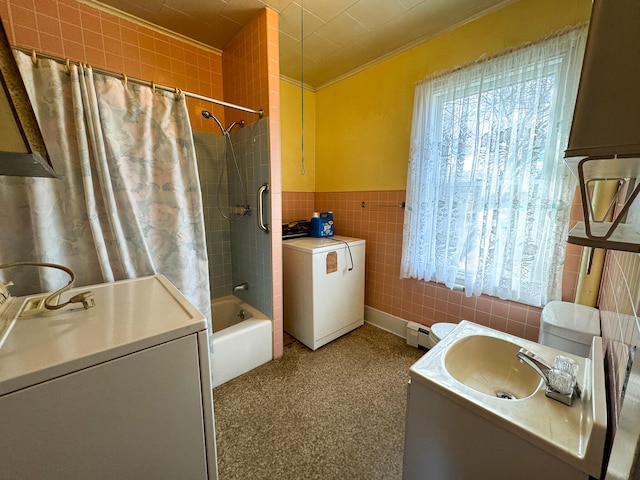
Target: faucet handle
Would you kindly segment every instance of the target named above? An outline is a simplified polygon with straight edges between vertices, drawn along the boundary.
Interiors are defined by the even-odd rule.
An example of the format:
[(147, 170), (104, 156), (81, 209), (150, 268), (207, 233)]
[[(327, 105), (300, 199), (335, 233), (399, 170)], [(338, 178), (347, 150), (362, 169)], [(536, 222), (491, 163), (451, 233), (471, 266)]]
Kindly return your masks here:
[(568, 395), (573, 394), (575, 387), (576, 380), (574, 376), (568, 372), (554, 368), (549, 371), (549, 387), (558, 392), (564, 395)]
[(11, 297), (11, 295), (7, 287), (14, 285), (15, 284), (11, 281), (6, 282), (0, 281), (0, 305), (4, 304), (5, 301)]

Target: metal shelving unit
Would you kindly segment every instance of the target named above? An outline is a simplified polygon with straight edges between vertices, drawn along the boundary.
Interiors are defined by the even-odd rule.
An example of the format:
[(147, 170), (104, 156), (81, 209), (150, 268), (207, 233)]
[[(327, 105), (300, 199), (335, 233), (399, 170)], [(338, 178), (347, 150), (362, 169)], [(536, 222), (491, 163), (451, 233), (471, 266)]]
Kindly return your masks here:
[[(579, 245), (592, 247), (636, 252), (640, 252), (640, 231), (633, 226), (624, 223), (631, 205), (640, 192), (640, 182), (635, 182), (640, 175), (640, 158), (633, 157), (621, 158), (594, 158), (584, 157), (564, 159), (566, 163), (572, 172), (578, 179), (580, 187), (584, 221), (577, 224), (568, 235), (568, 242)], [(593, 211), (592, 186), (595, 182), (616, 180), (619, 184), (617, 192), (607, 210), (607, 214), (613, 211), (617, 205), (622, 205), (612, 221), (606, 221), (602, 218), (596, 218)]]
[[(637, 84), (640, 76), (640, 7), (638, 0), (595, 0), (593, 4), (583, 64), (567, 149), (565, 153), (565, 161), (579, 181), (583, 206), (584, 220), (570, 232), (568, 242), (584, 246), (640, 252), (640, 232), (634, 227), (626, 223), (629, 208), (640, 191), (640, 185), (635, 185), (640, 177), (640, 91)], [(619, 183), (616, 195), (603, 218), (594, 218), (591, 197), (596, 182), (601, 180), (615, 180)]]

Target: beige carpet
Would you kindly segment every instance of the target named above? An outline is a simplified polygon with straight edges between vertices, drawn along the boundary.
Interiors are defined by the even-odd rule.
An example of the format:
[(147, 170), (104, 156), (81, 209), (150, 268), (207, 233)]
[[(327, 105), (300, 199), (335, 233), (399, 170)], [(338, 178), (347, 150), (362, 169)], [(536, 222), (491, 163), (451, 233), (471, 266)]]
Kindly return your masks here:
[(390, 480), (401, 478), (406, 394), (409, 367), (425, 352), (406, 345), (405, 340), (370, 325), (366, 325), (328, 344), (314, 352), (295, 340), (284, 347), (284, 356), (214, 389), (214, 403), (220, 480), (287, 480), (291, 479)]

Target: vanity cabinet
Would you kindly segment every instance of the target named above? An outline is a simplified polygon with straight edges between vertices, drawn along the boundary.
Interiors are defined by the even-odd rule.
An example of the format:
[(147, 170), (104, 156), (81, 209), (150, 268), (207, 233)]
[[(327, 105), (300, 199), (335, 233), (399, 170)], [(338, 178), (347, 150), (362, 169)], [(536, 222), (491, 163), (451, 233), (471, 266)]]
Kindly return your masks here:
[(589, 480), (589, 475), (562, 461), (498, 425), (454, 402), (416, 380), (411, 380), (408, 391), (403, 470), (403, 480), (501, 479), (536, 480), (544, 479)]

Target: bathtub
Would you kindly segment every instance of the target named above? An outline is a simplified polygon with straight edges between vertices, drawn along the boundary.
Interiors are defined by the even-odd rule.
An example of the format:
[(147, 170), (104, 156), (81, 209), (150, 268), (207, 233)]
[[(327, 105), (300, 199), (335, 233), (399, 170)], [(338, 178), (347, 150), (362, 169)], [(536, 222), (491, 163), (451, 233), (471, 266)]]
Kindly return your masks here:
[(212, 373), (214, 388), (271, 360), (273, 355), (272, 344), (272, 321), (259, 311), (232, 295), (229, 295), (212, 300), (213, 348)]

